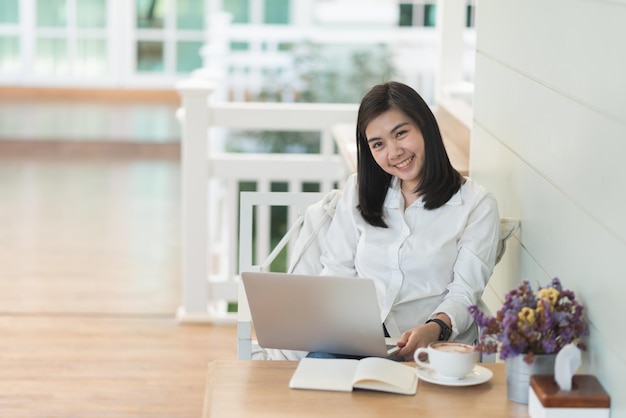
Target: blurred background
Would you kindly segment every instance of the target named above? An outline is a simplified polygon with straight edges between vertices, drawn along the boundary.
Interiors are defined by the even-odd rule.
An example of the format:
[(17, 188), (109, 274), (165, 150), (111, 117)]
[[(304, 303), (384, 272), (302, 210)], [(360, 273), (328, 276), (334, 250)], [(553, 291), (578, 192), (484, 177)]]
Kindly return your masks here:
[[(27, 0), (1, 0), (0, 5), (0, 139), (59, 139), (63, 140), (177, 142), (181, 137), (174, 113), (180, 101), (174, 87), (178, 81), (198, 71), (219, 82), (218, 98), (234, 101), (293, 101), (339, 103), (356, 103), (369, 87), (384, 80), (394, 79), (413, 85), (430, 104), (436, 101), (441, 38), (437, 31), (437, 0)], [(465, 5), (464, 30), (454, 89), (458, 97), (470, 101), (473, 78), (475, 37), (474, 28), (474, 0), (462, 0)], [(251, 146), (243, 137), (240, 142), (231, 142), (232, 150)], [(281, 146), (275, 137), (265, 140), (266, 147)]]

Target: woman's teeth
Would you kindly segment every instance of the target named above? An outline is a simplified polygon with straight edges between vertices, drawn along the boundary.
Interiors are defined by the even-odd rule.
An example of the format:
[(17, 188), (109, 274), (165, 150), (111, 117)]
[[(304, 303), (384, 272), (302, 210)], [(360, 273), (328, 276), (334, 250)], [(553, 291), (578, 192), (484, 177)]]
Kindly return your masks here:
[(401, 168), (400, 169), (405, 167), (411, 163), (414, 157), (412, 157), (396, 165), (397, 168)]

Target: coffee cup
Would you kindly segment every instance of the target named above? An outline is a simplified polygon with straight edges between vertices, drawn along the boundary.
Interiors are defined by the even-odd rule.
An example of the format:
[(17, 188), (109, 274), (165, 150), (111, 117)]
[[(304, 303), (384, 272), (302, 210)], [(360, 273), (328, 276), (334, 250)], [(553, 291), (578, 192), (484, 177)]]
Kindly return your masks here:
[[(428, 347), (422, 347), (417, 349), (414, 354), (414, 359), (418, 366), (428, 368), (434, 370), (441, 378), (456, 379), (462, 379), (473, 369), (478, 361), (479, 353), (475, 350), (473, 345), (457, 342), (442, 341), (429, 344)], [(420, 357), (424, 352), (428, 358), (427, 362), (420, 360)]]

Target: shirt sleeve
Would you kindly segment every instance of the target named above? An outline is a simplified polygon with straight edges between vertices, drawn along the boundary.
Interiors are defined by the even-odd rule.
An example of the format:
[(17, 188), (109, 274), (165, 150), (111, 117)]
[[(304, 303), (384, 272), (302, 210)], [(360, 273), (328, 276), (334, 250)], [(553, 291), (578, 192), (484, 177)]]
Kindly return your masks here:
[(484, 191), (478, 197), (476, 205), (470, 213), (465, 227), (458, 243), (458, 255), (453, 270), (453, 280), (447, 287), (447, 293), (443, 300), (433, 314), (444, 313), (448, 315), (452, 322), (452, 334), (450, 339), (455, 339), (469, 329), (474, 322), (468, 311), (468, 307), (478, 303), (481, 297), (495, 265), (500, 223), (497, 201), (493, 195)]
[(321, 261), (323, 268), (321, 274), (329, 276), (337, 276), (350, 277), (357, 276), (357, 272), (355, 266), (355, 258), (356, 250), (359, 234), (356, 217), (358, 216), (356, 190), (356, 174), (353, 174), (347, 179), (342, 196), (337, 205), (333, 219), (326, 234), (325, 240), (321, 257)]

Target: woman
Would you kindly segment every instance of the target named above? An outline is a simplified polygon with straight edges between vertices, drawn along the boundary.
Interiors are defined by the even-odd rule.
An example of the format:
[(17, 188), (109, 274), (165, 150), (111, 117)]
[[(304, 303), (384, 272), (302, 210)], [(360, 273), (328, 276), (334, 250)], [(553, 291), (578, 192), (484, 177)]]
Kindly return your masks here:
[(499, 214), (495, 198), (479, 185), (457, 172), (449, 161), (435, 117), (420, 95), (409, 86), (396, 82), (390, 82), (373, 87), (362, 99), (357, 118), (357, 134), (358, 170), (347, 182), (326, 237), (322, 275), (355, 276), (372, 279), (375, 284), (384, 327), (391, 337), (399, 337), (397, 356), (411, 361), (415, 349), (435, 341), (448, 339), (473, 343), (478, 334), (466, 307), (478, 302), (494, 267), (499, 233)]

